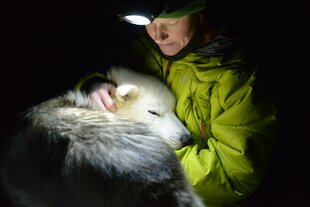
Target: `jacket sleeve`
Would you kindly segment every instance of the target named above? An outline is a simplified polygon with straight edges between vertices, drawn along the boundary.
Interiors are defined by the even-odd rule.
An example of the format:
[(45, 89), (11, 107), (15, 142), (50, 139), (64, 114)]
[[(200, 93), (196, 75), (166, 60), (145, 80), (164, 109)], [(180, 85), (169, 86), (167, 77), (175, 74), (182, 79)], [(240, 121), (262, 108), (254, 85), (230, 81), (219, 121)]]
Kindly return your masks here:
[(90, 89), (91, 85), (97, 82), (112, 82), (107, 78), (106, 74), (98, 72), (95, 72), (81, 78), (77, 84), (76, 83), (75, 89), (82, 91), (86, 91), (86, 92)]
[(208, 149), (201, 149), (197, 144), (184, 147), (176, 152), (183, 165), (189, 180), (198, 192), (199, 195), (208, 203), (230, 203), (242, 200), (256, 190), (262, 179), (268, 164), (268, 160), (272, 151), (274, 140), (276, 113), (275, 107), (271, 106), (267, 98), (260, 100), (254, 92), (254, 85), (255, 75), (253, 74), (240, 82), (240, 74), (234, 74), (230, 71), (218, 78), (218, 87), (213, 90), (210, 101), (211, 107), (211, 132), (212, 136), (207, 139)]

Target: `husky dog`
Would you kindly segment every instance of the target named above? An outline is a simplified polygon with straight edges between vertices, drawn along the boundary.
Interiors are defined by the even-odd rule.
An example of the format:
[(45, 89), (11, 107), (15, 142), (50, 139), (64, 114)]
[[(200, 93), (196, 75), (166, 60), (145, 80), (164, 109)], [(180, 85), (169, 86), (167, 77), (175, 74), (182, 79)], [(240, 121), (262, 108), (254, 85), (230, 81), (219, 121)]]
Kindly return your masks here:
[(188, 183), (182, 167), (173, 150), (181, 148), (184, 144), (190, 140), (190, 134), (174, 114), (175, 99), (171, 92), (159, 81), (154, 78), (133, 72), (127, 69), (119, 68), (111, 68), (108, 75), (117, 85), (115, 100), (118, 108), (116, 113), (99, 111), (85, 94), (78, 91), (70, 91), (61, 96), (49, 100), (31, 108), (23, 114), (21, 123), (12, 139), (2, 170), (2, 179), (5, 190), (15, 206), (22, 207), (183, 207), (204, 207), (203, 203)]

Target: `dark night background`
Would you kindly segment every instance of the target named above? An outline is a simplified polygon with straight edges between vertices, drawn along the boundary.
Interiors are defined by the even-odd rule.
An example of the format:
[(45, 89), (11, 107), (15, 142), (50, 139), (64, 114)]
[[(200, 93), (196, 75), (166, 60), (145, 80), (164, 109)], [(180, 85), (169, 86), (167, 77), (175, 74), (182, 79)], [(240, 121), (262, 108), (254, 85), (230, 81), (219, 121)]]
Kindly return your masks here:
[[(135, 35), (134, 28), (119, 21), (116, 15), (121, 0), (114, 0), (107, 5), (107, 1), (101, 0), (52, 0), (33, 0), (21, 2), (12, 1), (1, 7), (2, 22), (0, 26), (1, 34), (1, 71), (0, 75), (1, 91), (1, 125), (0, 150), (3, 151), (3, 139), (8, 137), (14, 124), (14, 115), (42, 101), (60, 94), (73, 87), (82, 76), (97, 70), (103, 70), (111, 64), (117, 64), (120, 52)], [(217, 12), (222, 15), (222, 21), (236, 26), (245, 44), (256, 51), (254, 57), (263, 63), (267, 83), (271, 84), (270, 89), (278, 101), (280, 113), (278, 140), (265, 180), (258, 192), (249, 199), (249, 206), (304, 206), (309, 199), (306, 191), (309, 186), (308, 172), (309, 168), (309, 148), (307, 143), (310, 136), (306, 132), (306, 119), (309, 115), (309, 93), (306, 89), (307, 73), (308, 67), (304, 64), (309, 55), (306, 39), (307, 35), (304, 28), (308, 27), (306, 13), (310, 11), (310, 7), (306, 5), (306, 1), (272, 0), (209, 0), (211, 4), (221, 5)], [(0, 188), (0, 207), (10, 206)]]

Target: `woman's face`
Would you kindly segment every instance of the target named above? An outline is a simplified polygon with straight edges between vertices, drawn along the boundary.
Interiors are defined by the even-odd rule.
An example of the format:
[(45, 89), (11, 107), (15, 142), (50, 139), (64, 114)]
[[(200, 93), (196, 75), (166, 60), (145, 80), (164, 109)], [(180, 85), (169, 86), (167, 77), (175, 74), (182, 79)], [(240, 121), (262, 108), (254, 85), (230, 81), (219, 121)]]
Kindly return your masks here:
[(168, 56), (172, 56), (177, 54), (180, 51), (188, 44), (195, 33), (197, 24), (194, 20), (194, 16), (185, 16), (180, 18), (157, 18), (150, 24), (145, 26), (146, 30), (149, 35), (155, 42), (163, 53)]

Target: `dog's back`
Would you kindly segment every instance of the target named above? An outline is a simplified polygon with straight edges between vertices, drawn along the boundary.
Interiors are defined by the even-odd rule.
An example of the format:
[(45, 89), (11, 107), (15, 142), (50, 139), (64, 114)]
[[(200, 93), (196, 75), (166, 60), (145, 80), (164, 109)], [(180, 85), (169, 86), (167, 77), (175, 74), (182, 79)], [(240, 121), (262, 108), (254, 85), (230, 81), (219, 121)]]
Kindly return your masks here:
[(198, 207), (203, 206), (200, 200), (194, 193), (187, 182), (180, 164), (172, 149), (160, 138), (152, 132), (147, 124), (128, 120), (107, 112), (103, 113), (93, 109), (91, 103), (84, 94), (76, 91), (69, 92), (63, 96), (52, 99), (28, 110), (23, 117), (22, 123), (12, 140), (3, 168), (2, 181), (9, 196), (16, 206), (43, 207), (100, 207), (105, 206), (109, 207), (120, 206), (132, 207), (173, 206), (188, 206)]

